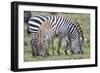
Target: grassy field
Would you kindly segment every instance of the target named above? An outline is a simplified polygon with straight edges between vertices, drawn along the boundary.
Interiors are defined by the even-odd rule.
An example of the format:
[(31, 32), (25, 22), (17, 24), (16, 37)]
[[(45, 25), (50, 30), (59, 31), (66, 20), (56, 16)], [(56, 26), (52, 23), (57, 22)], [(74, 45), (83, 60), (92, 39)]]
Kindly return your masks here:
[[(25, 26), (24, 33), (24, 60), (25, 62), (32, 61), (39, 61), (54, 60), (65, 60), (80, 59), (85, 59), (90, 58), (90, 15), (88, 14), (80, 14), (66, 13), (57, 13), (56, 15), (66, 16), (70, 16), (76, 19), (79, 23), (83, 31), (84, 36), (85, 40), (84, 45), (84, 55), (76, 55), (78, 54), (72, 55), (68, 50), (68, 55), (65, 55), (64, 50), (64, 48), (60, 48), (61, 55), (57, 55), (57, 51), (56, 53), (57, 47), (57, 39), (55, 39), (55, 45), (54, 43), (55, 48), (54, 51), (54, 55), (52, 54), (52, 50), (50, 49), (48, 49), (50, 56), (46, 56), (46, 57), (39, 56), (33, 57), (32, 54), (30, 44), (31, 35), (29, 34), (27, 34), (26, 29), (26, 24), (23, 26)], [(51, 15), (51, 13), (48, 13), (44, 12), (46, 13), (42, 12), (41, 13), (39, 12), (32, 12), (32, 16), (41, 15), (46, 15), (44, 16), (49, 15)]]

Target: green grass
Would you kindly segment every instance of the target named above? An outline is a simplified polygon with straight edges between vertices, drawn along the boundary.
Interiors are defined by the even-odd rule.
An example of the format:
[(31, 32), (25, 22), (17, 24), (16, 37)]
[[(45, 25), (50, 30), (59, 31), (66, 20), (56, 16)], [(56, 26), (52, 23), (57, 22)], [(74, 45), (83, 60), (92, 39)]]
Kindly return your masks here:
[[(61, 55), (57, 55), (55, 51), (55, 55), (52, 55), (52, 54), (49, 56), (44, 56), (46, 57), (40, 56), (33, 57), (31, 53), (31, 50), (27, 48), (26, 50), (25, 48), (25, 52), (24, 61), (39, 61), (52, 60), (66, 60), (79, 59), (86, 59), (90, 58), (90, 49), (88, 48), (84, 49), (84, 54), (82, 55), (74, 54), (73, 56), (68, 50), (68, 55), (65, 55), (63, 52)], [(50, 52), (49, 51), (49, 53), (50, 53)]]
[[(25, 62), (34, 61), (39, 61), (54, 60), (66, 60), (81, 59), (86, 59), (90, 58), (90, 49), (91, 51), (90, 46), (90, 15), (88, 14), (80, 14), (66, 13), (57, 13), (57, 15), (66, 16), (70, 16), (76, 19), (79, 23), (83, 31), (84, 37), (86, 39), (84, 43), (84, 54), (82, 55), (78, 55), (76, 54), (72, 55), (68, 49), (68, 55), (65, 55), (64, 50), (64, 48), (60, 48), (61, 55), (58, 55), (56, 51), (57, 49), (57, 43), (56, 39), (55, 42), (54, 47), (55, 47), (54, 51), (54, 55), (53, 56), (52, 51), (49, 47), (48, 51), (50, 55), (51, 56), (44, 56), (46, 57), (40, 56), (33, 57), (32, 55), (31, 46), (30, 48), (30, 43), (31, 35), (27, 34), (26, 29), (26, 25), (25, 23), (24, 36), (24, 60)], [(41, 13), (39, 12), (32, 12), (32, 16), (43, 15), (50, 15), (50, 13), (44, 12), (46, 13), (42, 12)]]

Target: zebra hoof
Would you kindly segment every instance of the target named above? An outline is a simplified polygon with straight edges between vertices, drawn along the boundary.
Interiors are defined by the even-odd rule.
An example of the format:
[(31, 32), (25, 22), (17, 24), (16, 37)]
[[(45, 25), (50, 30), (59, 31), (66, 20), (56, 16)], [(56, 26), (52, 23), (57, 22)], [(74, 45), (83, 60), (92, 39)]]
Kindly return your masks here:
[(57, 53), (58, 55), (62, 55), (61, 54), (58, 50)]
[(73, 54), (75, 53), (71, 50), (69, 51)]
[(51, 54), (47, 53), (46, 52), (46, 56), (49, 56)]
[(35, 57), (37, 55), (33, 53), (32, 52), (32, 56)]
[(65, 51), (65, 54), (68, 55), (67, 51)]

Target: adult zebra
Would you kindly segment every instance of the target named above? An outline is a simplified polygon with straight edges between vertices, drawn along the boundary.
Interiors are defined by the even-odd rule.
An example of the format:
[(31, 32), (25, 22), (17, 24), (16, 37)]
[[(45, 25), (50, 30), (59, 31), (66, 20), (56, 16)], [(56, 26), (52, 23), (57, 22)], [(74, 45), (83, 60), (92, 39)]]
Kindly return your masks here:
[[(51, 39), (53, 42), (53, 39), (57, 34), (59, 38), (58, 51), (57, 50), (58, 54), (60, 54), (59, 51), (59, 49), (61, 45), (62, 39), (67, 36), (69, 41), (69, 44), (71, 48), (71, 52), (74, 53), (83, 53), (83, 49), (84, 39), (82, 30), (77, 21), (70, 17), (58, 16), (33, 16), (35, 17), (31, 17), (28, 23), (29, 25), (29, 30), (32, 34), (32, 38), (33, 37), (31, 41), (32, 48), (34, 48), (33, 50), (33, 54), (34, 52), (36, 56), (37, 55), (40, 53), (38, 52), (40, 49), (42, 47), (37, 44), (41, 41), (37, 40), (40, 39), (36, 37), (38, 37), (37, 34), (41, 36), (42, 36), (43, 39), (44, 41), (47, 37), (46, 38), (44, 37), (43, 36), (48, 36), (50, 40)], [(42, 29), (40, 29), (43, 24), (44, 26), (42, 30), (47, 28), (44, 27), (46, 26), (44, 25), (49, 26), (51, 27), (51, 31), (49, 33), (51, 32), (52, 36), (49, 35), (51, 34), (42, 34), (47, 32), (44, 31), (41, 35), (41, 31), (40, 30)]]

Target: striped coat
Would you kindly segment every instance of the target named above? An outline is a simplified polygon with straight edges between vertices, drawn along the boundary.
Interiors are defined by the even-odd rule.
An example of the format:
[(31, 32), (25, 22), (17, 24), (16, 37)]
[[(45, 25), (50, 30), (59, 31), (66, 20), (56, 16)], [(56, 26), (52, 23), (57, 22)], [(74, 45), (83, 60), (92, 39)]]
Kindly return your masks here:
[[(67, 36), (69, 41), (69, 44), (71, 48), (71, 52), (74, 53), (83, 53), (83, 48), (84, 40), (83, 33), (81, 27), (80, 27), (78, 22), (72, 18), (70, 17), (56, 16), (34, 16), (36, 17), (32, 17), (29, 21), (29, 31), (33, 34), (41, 33), (40, 32), (40, 30), (43, 30), (48, 28), (48, 27), (50, 28), (50, 32), (49, 32), (49, 28), (48, 30), (49, 34), (48, 35), (46, 32), (48, 31), (43, 31), (40, 35), (46, 36), (50, 37), (48, 38), (51, 39), (55, 37), (57, 34), (59, 38), (58, 47), (58, 54), (60, 54), (59, 51), (59, 49), (61, 45), (62, 39)], [(32, 37), (35, 36), (32, 40), (36, 40), (36, 42), (39, 38), (36, 37), (38, 36), (32, 35)], [(44, 40), (48, 40), (47, 37), (45, 38), (42, 39)], [(47, 34), (43, 34), (45, 33), (46, 33)], [(52, 34), (52, 36), (50, 35)], [(43, 28), (44, 27), (46, 28)], [(51, 34), (50, 33), (51, 32)]]

